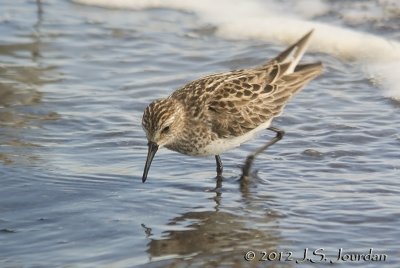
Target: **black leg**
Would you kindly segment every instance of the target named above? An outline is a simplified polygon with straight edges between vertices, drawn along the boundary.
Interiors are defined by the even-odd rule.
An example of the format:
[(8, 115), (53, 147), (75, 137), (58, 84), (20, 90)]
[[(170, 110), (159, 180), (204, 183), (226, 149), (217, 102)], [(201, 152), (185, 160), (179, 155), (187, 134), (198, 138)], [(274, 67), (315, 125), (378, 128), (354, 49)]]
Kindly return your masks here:
[(249, 176), (251, 167), (255, 157), (261, 153), (265, 150), (270, 146), (281, 140), (285, 133), (284, 131), (278, 128), (274, 127), (270, 127), (266, 129), (276, 132), (276, 136), (273, 138), (267, 143), (261, 147), (257, 149), (254, 153), (248, 156), (242, 169), (243, 174), (242, 175), (241, 179), (247, 179)]
[(223, 171), (223, 167), (222, 162), (219, 155), (215, 155), (216, 162), (216, 166), (217, 176), (221, 176)]

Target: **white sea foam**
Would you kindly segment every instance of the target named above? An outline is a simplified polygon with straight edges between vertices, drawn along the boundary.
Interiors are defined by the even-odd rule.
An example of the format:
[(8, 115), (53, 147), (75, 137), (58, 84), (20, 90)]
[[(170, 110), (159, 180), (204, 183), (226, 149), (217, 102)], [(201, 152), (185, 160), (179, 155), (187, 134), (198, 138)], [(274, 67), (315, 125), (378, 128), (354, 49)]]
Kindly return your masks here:
[[(196, 13), (205, 23), (217, 25), (217, 34), (225, 38), (236, 39), (259, 39), (271, 42), (277, 42), (287, 44), (293, 42), (313, 27), (316, 31), (310, 46), (310, 50), (327, 53), (345, 60), (355, 61), (360, 64), (368, 77), (373, 79), (383, 90), (385, 96), (395, 99), (400, 100), (400, 77), (397, 73), (400, 67), (400, 43), (379, 36), (361, 32), (325, 23), (310, 20), (312, 17), (329, 13), (329, 6), (320, 0), (281, 1), (241, 0), (204, 0), (200, 1), (192, 0), (102, 0), (74, 0), (79, 3), (107, 7), (128, 9), (161, 8), (171, 8)], [(381, 3), (390, 5), (392, 12), (395, 7), (389, 0), (381, 0)]]

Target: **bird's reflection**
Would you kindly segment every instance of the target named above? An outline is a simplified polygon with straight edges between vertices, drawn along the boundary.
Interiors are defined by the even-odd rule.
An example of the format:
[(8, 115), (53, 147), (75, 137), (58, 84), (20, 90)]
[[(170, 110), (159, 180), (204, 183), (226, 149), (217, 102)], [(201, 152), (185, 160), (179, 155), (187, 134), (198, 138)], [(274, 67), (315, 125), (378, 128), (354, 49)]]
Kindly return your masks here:
[(142, 224), (140, 225), (144, 228), (146, 236), (147, 237), (149, 237), (154, 234), (152, 234), (152, 229), (147, 227), (145, 226), (147, 225)]
[[(188, 212), (169, 221), (168, 226), (179, 226), (186, 222), (191, 223), (183, 229), (179, 228), (165, 232), (163, 239), (150, 239), (147, 251), (151, 259), (156, 261), (158, 257), (176, 255), (181, 256), (191, 264), (198, 263), (202, 263), (206, 266), (214, 263), (232, 265), (239, 262), (243, 262), (244, 253), (248, 250), (253, 249), (272, 250), (276, 249), (280, 239), (278, 230), (272, 227), (269, 231), (264, 230), (260, 230), (255, 226), (252, 227), (248, 225), (248, 218), (243, 216), (227, 212), (217, 211), (207, 211), (203, 212)], [(274, 219), (265, 219), (265, 221), (270, 221)]]
[[(237, 178), (216, 177), (215, 195), (212, 199), (216, 203), (214, 211), (194, 211), (186, 212), (181, 215), (170, 220), (165, 224), (169, 230), (164, 232), (161, 238), (154, 238), (146, 225), (142, 225), (149, 240), (146, 250), (151, 261), (155, 262), (163, 260), (167, 257), (172, 266), (177, 265), (219, 266), (223, 264), (229, 266), (239, 265), (244, 262), (244, 253), (249, 250), (276, 250), (281, 241), (279, 227), (277, 223), (278, 214), (267, 212), (265, 206), (261, 206), (258, 197), (252, 195), (253, 191), (251, 180), (244, 184)], [(231, 208), (223, 206), (223, 184), (227, 179), (231, 184), (234, 179), (240, 191), (239, 197), (242, 207)], [(239, 194), (230, 192), (228, 194)]]
[(224, 178), (223, 176), (219, 175), (215, 177), (216, 185), (216, 186), (213, 190), (215, 193), (215, 197), (214, 195), (213, 199), (216, 204), (214, 208), (215, 208), (215, 211), (218, 211), (221, 204), (222, 194), (222, 185)]
[[(223, 181), (226, 179), (222, 176), (220, 175), (215, 177), (215, 182), (216, 184), (215, 188), (210, 190), (210, 191), (215, 192), (215, 196), (212, 198), (216, 204), (214, 208), (215, 208), (215, 211), (218, 211), (221, 204), (222, 196), (222, 187)], [(251, 179), (248, 179), (244, 180), (240, 178), (241, 179), (231, 178), (238, 182), (240, 192), (241, 192), (243, 198), (245, 199), (249, 199), (250, 195), (249, 188), (253, 182)], [(255, 174), (253, 178), (256, 178)]]
[[(238, 183), (240, 192), (241, 192), (243, 198), (245, 199), (249, 199), (250, 197), (249, 186), (250, 188), (252, 184), (254, 184), (255, 179), (256, 181), (259, 179), (256, 173), (257, 172), (253, 172), (251, 178), (243, 179), (241, 176), (240, 179), (235, 178), (231, 178), (233, 179)], [(220, 205), (221, 205), (222, 195), (222, 187), (223, 181), (226, 179), (222, 176), (220, 175), (215, 177), (216, 187), (210, 191), (216, 192), (215, 193), (215, 195), (213, 199), (216, 204), (215, 208), (217, 212)]]

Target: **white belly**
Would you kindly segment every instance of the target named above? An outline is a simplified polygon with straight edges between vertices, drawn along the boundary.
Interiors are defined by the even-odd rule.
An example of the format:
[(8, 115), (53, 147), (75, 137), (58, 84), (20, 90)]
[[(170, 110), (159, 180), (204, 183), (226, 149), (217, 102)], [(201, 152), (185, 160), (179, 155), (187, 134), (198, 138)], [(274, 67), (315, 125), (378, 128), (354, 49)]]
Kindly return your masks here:
[(272, 119), (260, 125), (256, 128), (244, 134), (244, 135), (232, 138), (222, 139), (215, 140), (213, 141), (201, 150), (199, 151), (200, 155), (205, 155), (203, 156), (212, 155), (217, 155), (221, 154), (226, 151), (237, 147), (241, 145), (243, 143), (254, 138), (257, 134), (263, 130), (267, 129), (270, 126)]

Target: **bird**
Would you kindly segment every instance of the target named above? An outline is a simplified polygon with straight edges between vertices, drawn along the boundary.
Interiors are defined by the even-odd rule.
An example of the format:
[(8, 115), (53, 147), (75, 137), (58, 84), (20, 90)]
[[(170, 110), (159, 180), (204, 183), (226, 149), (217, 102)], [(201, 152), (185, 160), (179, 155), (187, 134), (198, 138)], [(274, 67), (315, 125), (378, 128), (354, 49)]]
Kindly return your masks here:
[(321, 74), (324, 66), (321, 62), (298, 64), (308, 47), (314, 31), (313, 29), (277, 56), (264, 64), (255, 67), (211, 74), (190, 82), (171, 93), (168, 97), (155, 100), (145, 108), (142, 119), (142, 126), (148, 141), (148, 152), (142, 178), (142, 183), (146, 181), (151, 164), (158, 149), (163, 147), (179, 153), (191, 156), (215, 156), (217, 176), (222, 176), (223, 168), (220, 154), (237, 147), (243, 143), (252, 139), (258, 133), (266, 129), (275, 132), (276, 136), (247, 157), (243, 169), (242, 179), (250, 178), (250, 169), (255, 157), (282, 138), (285, 134), (284, 130), (270, 125), (273, 119), (281, 115), (290, 98), (309, 82)]

